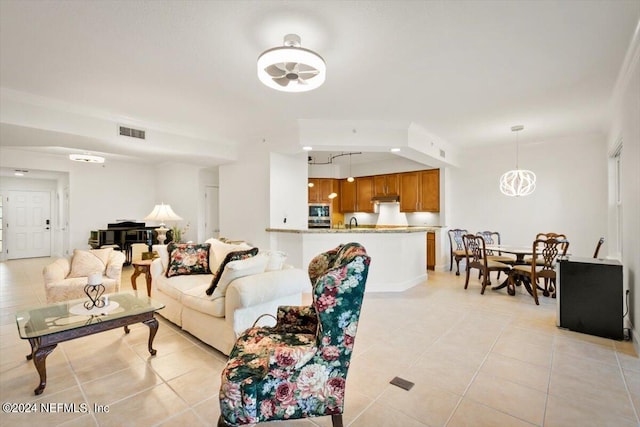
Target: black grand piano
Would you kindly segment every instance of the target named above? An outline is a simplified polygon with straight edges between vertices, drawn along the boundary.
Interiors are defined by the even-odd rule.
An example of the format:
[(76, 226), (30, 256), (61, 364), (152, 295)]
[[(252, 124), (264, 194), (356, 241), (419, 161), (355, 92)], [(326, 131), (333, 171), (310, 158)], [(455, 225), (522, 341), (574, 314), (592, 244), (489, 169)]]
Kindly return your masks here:
[[(147, 226), (142, 222), (123, 221), (116, 223), (109, 223), (106, 229), (92, 231), (88, 242), (91, 247), (95, 249), (108, 245), (115, 245), (120, 250), (124, 252), (126, 257), (125, 265), (131, 264), (132, 252), (131, 245), (135, 243), (144, 243), (150, 246), (158, 243), (156, 230), (160, 226)], [(167, 233), (166, 243), (171, 242), (171, 229)]]

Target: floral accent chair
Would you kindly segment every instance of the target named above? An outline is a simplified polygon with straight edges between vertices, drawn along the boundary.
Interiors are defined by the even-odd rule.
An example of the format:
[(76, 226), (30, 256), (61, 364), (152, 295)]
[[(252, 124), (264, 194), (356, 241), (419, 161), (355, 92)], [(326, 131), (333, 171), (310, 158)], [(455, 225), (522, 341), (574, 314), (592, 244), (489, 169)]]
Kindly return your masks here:
[(309, 274), (313, 289), (313, 302), (311, 306), (280, 306), (277, 313), (277, 324), (273, 327), (252, 327), (238, 338), (223, 372), (220, 391), (221, 414), (217, 426), (233, 426), (270, 421), (331, 415), (333, 427), (341, 427), (346, 381), (361, 309), (370, 260), (364, 247), (357, 243), (348, 243), (316, 256), (309, 264)]

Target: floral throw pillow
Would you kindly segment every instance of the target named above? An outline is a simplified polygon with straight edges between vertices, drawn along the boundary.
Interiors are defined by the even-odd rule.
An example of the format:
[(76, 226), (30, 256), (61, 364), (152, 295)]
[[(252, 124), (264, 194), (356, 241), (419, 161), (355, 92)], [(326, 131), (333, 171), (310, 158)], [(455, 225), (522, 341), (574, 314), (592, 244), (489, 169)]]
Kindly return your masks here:
[(216, 272), (213, 274), (213, 278), (210, 287), (205, 291), (208, 296), (212, 295), (217, 286), (219, 282), (225, 267), (229, 262), (233, 261), (242, 260), (250, 258), (254, 256), (258, 253), (259, 249), (257, 248), (252, 248), (248, 250), (230, 252), (226, 256)]
[(209, 254), (210, 244), (177, 243), (171, 242), (167, 248), (169, 255), (169, 263), (166, 273), (166, 277), (182, 275), (201, 274), (210, 274), (209, 263)]

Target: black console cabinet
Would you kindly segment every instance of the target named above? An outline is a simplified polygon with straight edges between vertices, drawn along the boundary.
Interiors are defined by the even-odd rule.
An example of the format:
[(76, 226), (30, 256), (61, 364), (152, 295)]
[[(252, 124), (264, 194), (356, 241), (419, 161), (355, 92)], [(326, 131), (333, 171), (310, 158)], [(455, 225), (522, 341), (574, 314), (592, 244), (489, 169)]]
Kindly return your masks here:
[(622, 266), (618, 261), (573, 257), (568, 260), (563, 260), (558, 263), (558, 326), (574, 331), (619, 340), (624, 339), (623, 328), (623, 271)]

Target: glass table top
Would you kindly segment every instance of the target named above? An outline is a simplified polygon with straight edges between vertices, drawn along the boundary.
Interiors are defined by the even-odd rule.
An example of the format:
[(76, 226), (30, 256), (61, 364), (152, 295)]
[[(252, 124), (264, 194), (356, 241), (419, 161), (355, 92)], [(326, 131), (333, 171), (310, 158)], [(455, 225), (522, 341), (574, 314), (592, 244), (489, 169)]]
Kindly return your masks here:
[(16, 318), (19, 334), (22, 339), (34, 338), (55, 333), (79, 328), (89, 325), (111, 320), (159, 310), (163, 308), (164, 304), (154, 301), (143, 293), (130, 292), (106, 294), (110, 303), (101, 309), (95, 308), (89, 311), (84, 308), (84, 302), (89, 301), (89, 297), (25, 309), (16, 313)]

